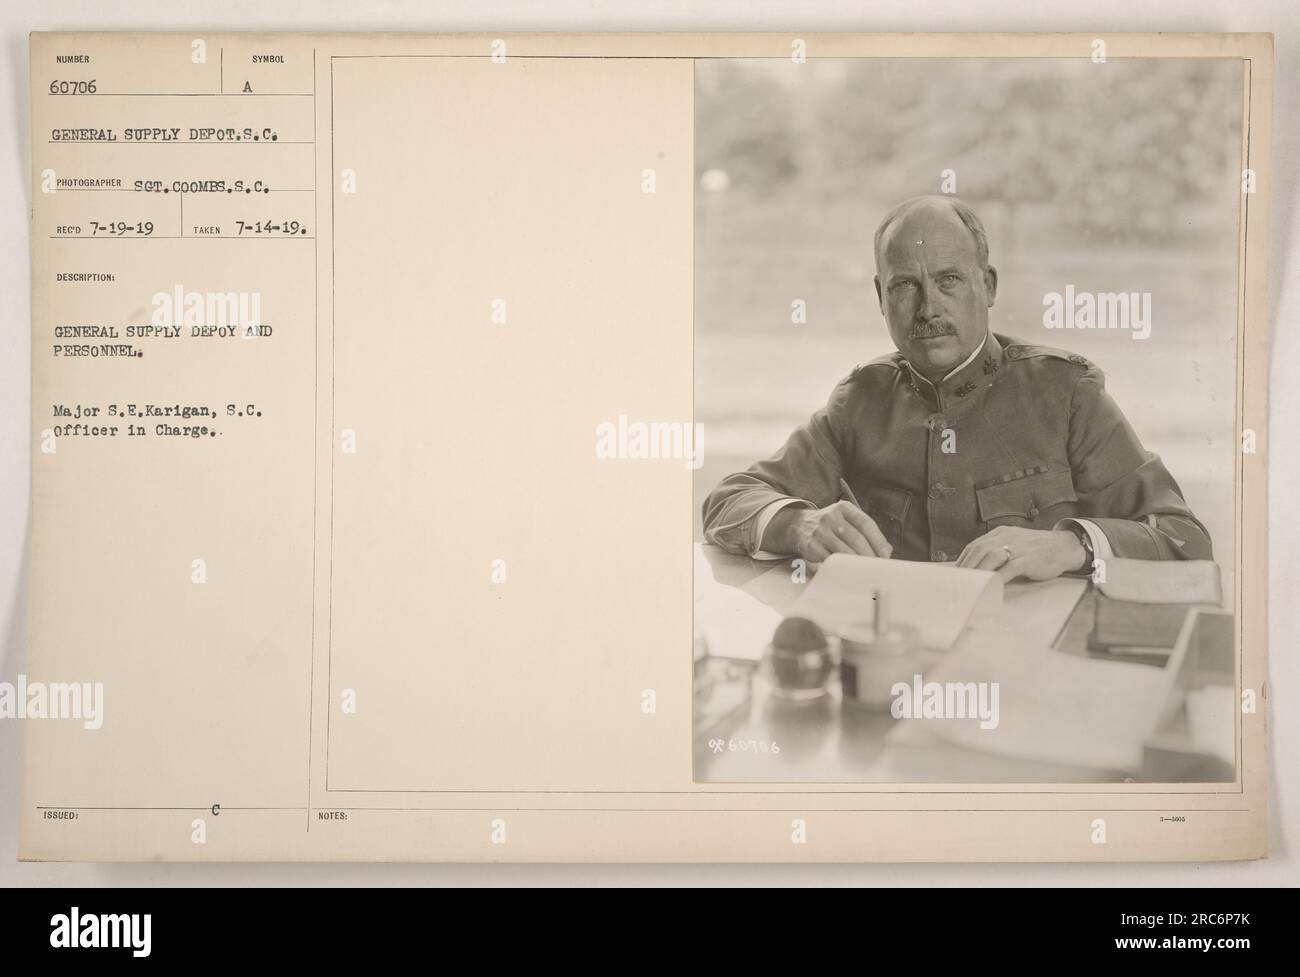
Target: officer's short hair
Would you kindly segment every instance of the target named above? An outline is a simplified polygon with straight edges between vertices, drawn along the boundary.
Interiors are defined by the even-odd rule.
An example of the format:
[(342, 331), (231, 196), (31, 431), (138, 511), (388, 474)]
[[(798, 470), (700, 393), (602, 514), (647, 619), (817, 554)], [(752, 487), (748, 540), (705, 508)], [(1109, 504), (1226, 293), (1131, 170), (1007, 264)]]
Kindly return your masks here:
[(880, 266), (881, 246), (885, 234), (891, 225), (900, 219), (913, 207), (919, 203), (941, 201), (949, 205), (970, 232), (975, 242), (979, 267), (987, 271), (989, 252), (987, 236), (981, 220), (969, 206), (959, 198), (948, 195), (921, 195), (906, 200), (894, 207), (883, 219), (875, 232), (874, 249), (877, 270)]

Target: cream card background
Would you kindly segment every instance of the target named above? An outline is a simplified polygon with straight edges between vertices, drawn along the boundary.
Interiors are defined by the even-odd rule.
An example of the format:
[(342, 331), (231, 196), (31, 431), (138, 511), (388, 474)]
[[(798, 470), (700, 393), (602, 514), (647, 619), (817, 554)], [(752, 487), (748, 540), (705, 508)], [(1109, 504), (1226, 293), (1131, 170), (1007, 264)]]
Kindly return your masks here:
[[(332, 262), (335, 277), (334, 412), (336, 428), (357, 431), (358, 452), (335, 455), (329, 701), (355, 688), (360, 711), (329, 717), (330, 788), (553, 790), (680, 789), (690, 787), (690, 672), (683, 657), (666, 651), (689, 646), (691, 494), (683, 461), (598, 460), (595, 426), (619, 417), (689, 421), (691, 407), (692, 61), (649, 59), (339, 58), (332, 68), (334, 159), (359, 173), (358, 193), (336, 195)], [(430, 102), (417, 117), (393, 104), (394, 90)], [(640, 711), (643, 689), (658, 693), (654, 717)], [(642, 193), (642, 170), (655, 169), (656, 193)], [(495, 299), (505, 301), (506, 324), (490, 320)], [(505, 583), (491, 583), (493, 560), (504, 560)]]

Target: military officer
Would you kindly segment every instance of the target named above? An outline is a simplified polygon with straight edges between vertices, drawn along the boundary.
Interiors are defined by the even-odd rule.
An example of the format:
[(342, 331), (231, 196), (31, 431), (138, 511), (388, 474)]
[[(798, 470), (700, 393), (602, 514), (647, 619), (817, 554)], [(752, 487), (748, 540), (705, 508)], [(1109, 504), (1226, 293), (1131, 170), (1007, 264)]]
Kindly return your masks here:
[(1103, 373), (1083, 357), (989, 332), (988, 317), (999, 283), (981, 221), (966, 204), (948, 195), (906, 200), (885, 217), (875, 235), (876, 290), (896, 351), (854, 370), (773, 457), (722, 480), (704, 503), (705, 538), (729, 551), (763, 557), (796, 556), (818, 563), (834, 552), (948, 563), (1037, 580), (1092, 572), (1097, 558), (1194, 559), (1211, 557), (1211, 541), (1158, 456), (1146, 450), (1104, 386)]

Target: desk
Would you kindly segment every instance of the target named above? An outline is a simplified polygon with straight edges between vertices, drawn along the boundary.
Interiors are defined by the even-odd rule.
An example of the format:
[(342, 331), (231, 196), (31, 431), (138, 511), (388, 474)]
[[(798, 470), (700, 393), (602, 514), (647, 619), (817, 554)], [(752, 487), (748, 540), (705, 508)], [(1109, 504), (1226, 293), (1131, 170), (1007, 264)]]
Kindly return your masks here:
[[(814, 703), (793, 703), (771, 694), (763, 677), (755, 674), (748, 703), (707, 724), (697, 721), (694, 750), (696, 780), (707, 782), (806, 783), (844, 784), (867, 783), (911, 784), (940, 783), (1093, 783), (1122, 782), (1135, 778), (1120, 772), (1023, 760), (974, 751), (940, 742), (904, 745), (886, 738), (898, 722), (888, 714), (839, 707), (838, 690)], [(772, 610), (785, 617), (803, 586), (791, 580), (787, 566), (728, 554), (708, 544), (697, 544), (695, 584), (698, 610), (714, 588), (735, 588), (754, 600), (728, 603), (728, 614), (744, 613), (747, 605), (766, 623)], [(1051, 643), (1058, 651), (1084, 656), (1094, 608), (1090, 583)], [(1142, 781), (1186, 780), (1186, 767), (1168, 766), (1143, 772)]]

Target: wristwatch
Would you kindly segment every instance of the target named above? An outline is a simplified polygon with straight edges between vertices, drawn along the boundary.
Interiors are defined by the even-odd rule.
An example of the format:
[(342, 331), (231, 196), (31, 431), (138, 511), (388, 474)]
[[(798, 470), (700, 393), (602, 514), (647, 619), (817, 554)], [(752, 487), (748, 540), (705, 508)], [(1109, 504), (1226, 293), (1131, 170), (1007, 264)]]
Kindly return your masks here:
[(1095, 553), (1090, 536), (1084, 528), (1075, 523), (1069, 523), (1065, 528), (1069, 529), (1075, 535), (1085, 552), (1085, 557), (1081, 565), (1069, 573), (1073, 575), (1092, 575), (1095, 559)]

